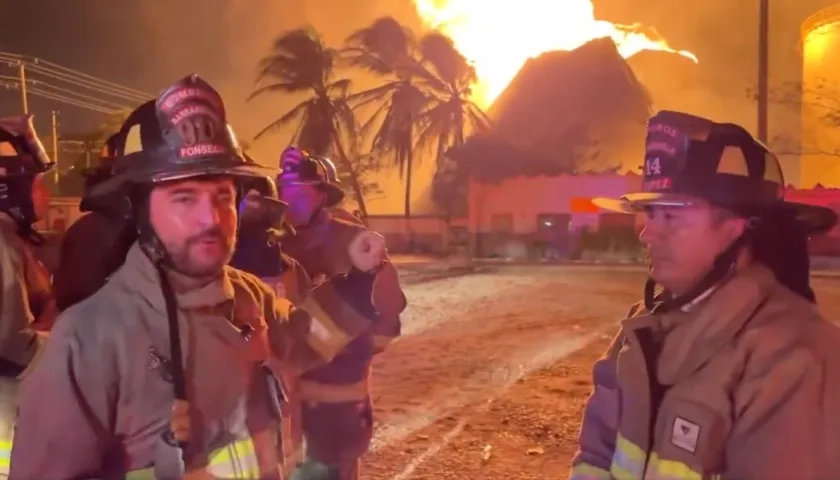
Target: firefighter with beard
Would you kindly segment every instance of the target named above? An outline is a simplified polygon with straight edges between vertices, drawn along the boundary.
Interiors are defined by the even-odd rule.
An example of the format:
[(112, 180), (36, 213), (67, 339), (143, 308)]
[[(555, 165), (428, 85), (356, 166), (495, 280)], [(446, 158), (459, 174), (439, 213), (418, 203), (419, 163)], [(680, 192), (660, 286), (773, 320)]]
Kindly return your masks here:
[[(40, 353), (44, 340), (36, 333), (35, 328), (48, 329), (55, 311), (49, 287), (49, 273), (35, 258), (33, 247), (42, 245), (45, 239), (32, 228), (33, 223), (44, 215), (48, 206), (48, 193), (43, 184), (43, 174), (53, 168), (54, 164), (48, 158), (34, 130), (31, 116), (0, 118), (0, 268), (3, 284), (0, 321), (0, 413), (0, 459), (7, 459), (13, 438), (17, 403), (18, 378)], [(0, 460), (0, 477), (7, 478), (9, 462)]]
[(338, 186), (335, 168), (329, 160), (313, 157), (295, 147), (289, 147), (281, 156), (282, 173), (277, 181), (281, 199), (289, 205), (288, 220), (296, 231), (296, 235), (284, 241), (283, 250), (299, 262), (312, 278), (335, 284), (342, 296), (341, 307), (348, 315), (361, 314), (372, 321), (372, 328), (360, 334), (329, 364), (304, 373), (295, 386), (302, 404), (302, 429), (306, 444), (305, 458), (329, 464), (339, 470), (341, 480), (357, 480), (359, 459), (369, 448), (373, 425), (369, 378), (373, 356), (400, 334), (400, 315), (406, 305), (395, 268), (388, 258), (383, 237), (366, 229), (359, 221), (340, 219), (328, 211), (343, 199), (343, 192)]
[(740, 126), (720, 123), (679, 112), (663, 111), (652, 117), (648, 126), (642, 192), (625, 194), (620, 200), (596, 199), (600, 207), (626, 213), (643, 212), (648, 219), (639, 239), (647, 246), (651, 270), (642, 303), (633, 308), (604, 357), (593, 366), (595, 388), (586, 406), (571, 479), (697, 478), (823, 480), (840, 476), (840, 329), (820, 317), (810, 285), (806, 236), (827, 231), (837, 224), (837, 214), (826, 208), (784, 201), (784, 183), (778, 158)]
[(298, 371), (330, 361), (349, 339), (370, 328), (370, 321), (360, 316), (337, 315), (334, 309), (336, 293), (329, 284), (312, 291), (308, 298), (318, 317), (295, 308), (254, 276), (227, 266), (235, 242), (241, 181), (273, 174), (246, 161), (227, 122), (222, 99), (212, 87), (194, 74), (166, 89), (158, 98), (142, 105), (129, 116), (119, 133), (112, 176), (88, 192), (95, 206), (122, 206), (101, 211), (107, 215), (118, 212), (134, 224), (138, 235), (123, 264), (99, 291), (62, 313), (39, 360), (21, 382), (18, 423), (11, 456), (11, 478), (23, 480), (86, 478), (245, 478), (278, 479), (282, 453), (278, 430), (281, 411), (276, 375), (268, 367), (273, 360)]
[(136, 239), (136, 229), (121, 216), (112, 214), (107, 215), (100, 212), (117, 205), (105, 205), (93, 206), (94, 199), (89, 196), (89, 192), (95, 187), (111, 177), (115, 151), (115, 143), (120, 139), (115, 135), (107, 140), (101, 151), (98, 165), (84, 171), (84, 191), (79, 210), (87, 213), (73, 223), (65, 233), (62, 239), (58, 266), (53, 276), (53, 289), (58, 309), (62, 311), (90, 296), (105, 284), (107, 278), (121, 266), (131, 246)]

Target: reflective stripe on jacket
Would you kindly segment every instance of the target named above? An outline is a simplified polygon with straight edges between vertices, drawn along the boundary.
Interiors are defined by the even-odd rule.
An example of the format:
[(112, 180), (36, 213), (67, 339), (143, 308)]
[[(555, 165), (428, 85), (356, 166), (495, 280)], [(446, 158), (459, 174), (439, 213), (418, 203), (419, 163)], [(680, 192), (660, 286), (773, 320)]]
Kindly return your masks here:
[[(214, 477), (234, 480), (254, 480), (262, 478), (253, 443), (251, 439), (245, 439), (230, 444), (209, 454), (208, 466), (204, 470)], [(154, 466), (149, 468), (137, 469), (126, 473), (125, 480), (156, 480)]]
[[(690, 309), (656, 314), (645, 312), (623, 321), (621, 330), (606, 354), (593, 368), (595, 389), (586, 406), (571, 478), (578, 480), (599, 478), (634, 479), (784, 479), (819, 480), (840, 477), (840, 370), (840, 328), (823, 320), (814, 305), (781, 286), (766, 267), (748, 266)], [(655, 376), (648, 375), (650, 365), (655, 367)]]

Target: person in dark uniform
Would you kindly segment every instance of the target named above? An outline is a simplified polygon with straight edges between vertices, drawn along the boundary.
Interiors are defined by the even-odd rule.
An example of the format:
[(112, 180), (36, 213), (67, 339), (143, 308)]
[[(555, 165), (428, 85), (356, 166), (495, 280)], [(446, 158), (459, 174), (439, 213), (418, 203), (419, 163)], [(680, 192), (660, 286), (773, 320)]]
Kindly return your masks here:
[(337, 310), (371, 319), (371, 329), (361, 333), (330, 363), (303, 373), (294, 385), (301, 403), (301, 425), (306, 442), (305, 451), (306, 462), (318, 462), (337, 469), (339, 480), (358, 480), (360, 458), (368, 451), (373, 433), (373, 410), (369, 379), (373, 357), (401, 334), (400, 314), (406, 308), (406, 299), (402, 291), (396, 269), (388, 257), (384, 237), (368, 229), (358, 217), (337, 208), (343, 197), (334, 163), (325, 158), (312, 156), (296, 147), (288, 147), (281, 156), (280, 198), (289, 204), (289, 221), (297, 232), (283, 243), (284, 250), (303, 265), (315, 283), (333, 284), (340, 295), (336, 302), (342, 304)]
[(92, 200), (87, 194), (91, 189), (112, 176), (113, 144), (115, 137), (110, 137), (102, 149), (98, 165), (83, 172), (85, 178), (84, 193), (80, 206), (81, 212), (88, 212), (72, 224), (65, 234), (61, 242), (59, 264), (53, 276), (53, 288), (58, 310), (63, 311), (94, 293), (104, 285), (108, 277), (122, 265), (130, 247), (136, 239), (136, 231), (117, 216), (107, 216), (93, 210)]
[[(272, 288), (279, 297), (287, 298), (297, 305), (301, 304), (309, 294), (312, 286), (308, 275), (299, 262), (284, 254), (281, 247), (283, 240), (295, 234), (294, 230), (285, 220), (287, 204), (278, 200), (278, 193), (273, 179), (266, 177), (253, 180), (243, 188), (247, 191), (240, 204), (240, 226), (235, 250), (229, 265), (257, 276)], [(283, 376), (283, 393), (285, 398), (281, 399), (287, 407), (283, 409), (283, 443), (282, 447), (287, 474), (302, 460), (301, 447), (302, 437), (299, 399), (294, 387), (294, 373), (286, 371), (279, 365), (277, 369)], [(326, 478), (308, 472), (316, 467), (309, 465), (298, 472), (299, 478)]]

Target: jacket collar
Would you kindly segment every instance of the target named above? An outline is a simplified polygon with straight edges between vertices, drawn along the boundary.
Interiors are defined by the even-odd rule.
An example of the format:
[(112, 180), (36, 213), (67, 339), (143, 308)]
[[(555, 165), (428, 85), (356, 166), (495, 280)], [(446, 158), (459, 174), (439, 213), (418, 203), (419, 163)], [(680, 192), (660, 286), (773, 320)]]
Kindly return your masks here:
[[(158, 270), (136, 242), (128, 252), (124, 265), (114, 274), (113, 281), (117, 282), (123, 289), (138, 294), (157, 311), (166, 315), (165, 301), (161, 292), (160, 279)], [(175, 294), (180, 310), (190, 310), (216, 308), (226, 305), (232, 306), (234, 295), (234, 289), (227, 265), (218, 278), (206, 284), (189, 288), (179, 289)], [(173, 283), (178, 283), (178, 274), (170, 272)]]
[(658, 362), (658, 379), (661, 384), (671, 385), (697, 370), (734, 339), (778, 286), (772, 271), (759, 264), (752, 264), (742, 269), (723, 283), (706, 293), (687, 309), (631, 318), (624, 321), (623, 326), (628, 330), (650, 327), (657, 331), (663, 342), (660, 359), (668, 360)]

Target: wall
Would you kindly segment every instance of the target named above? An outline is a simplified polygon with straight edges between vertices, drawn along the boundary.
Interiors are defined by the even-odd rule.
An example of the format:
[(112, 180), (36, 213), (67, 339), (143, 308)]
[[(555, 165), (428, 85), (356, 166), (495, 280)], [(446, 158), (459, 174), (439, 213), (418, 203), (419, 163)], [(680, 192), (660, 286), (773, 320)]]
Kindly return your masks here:
[(444, 218), (439, 216), (419, 215), (413, 216), (408, 220), (402, 215), (372, 215), (367, 218), (368, 227), (386, 237), (389, 251), (401, 253), (410, 251), (414, 253), (443, 254), (449, 252), (451, 240), (450, 226)]
[[(469, 222), (470, 230), (477, 233), (490, 233), (493, 215), (498, 214), (513, 214), (512, 225), (514, 233), (531, 233), (537, 228), (536, 215), (542, 213), (571, 214), (572, 199), (590, 199), (596, 197), (619, 197), (623, 194), (639, 188), (641, 177), (636, 175), (597, 174), (576, 176), (566, 175), (554, 177), (518, 177), (505, 180), (498, 184), (481, 184), (471, 180), (468, 191), (469, 205)], [(572, 216), (572, 226), (597, 223), (598, 210), (591, 212), (581, 212)]]
[[(639, 189), (641, 177), (637, 175), (594, 174), (574, 176), (566, 175), (551, 177), (519, 177), (507, 179), (497, 184), (485, 184), (470, 180), (468, 192), (469, 203), (468, 228), (472, 235), (472, 250), (476, 256), (500, 256), (516, 258), (536, 256), (540, 258), (553, 258), (566, 256), (575, 249), (575, 237), (584, 228), (598, 230), (603, 212), (591, 203), (593, 197), (606, 197), (619, 198), (622, 194)], [(635, 218), (627, 215), (627, 225), (632, 226)], [(610, 216), (610, 223), (616, 224), (616, 216)]]

